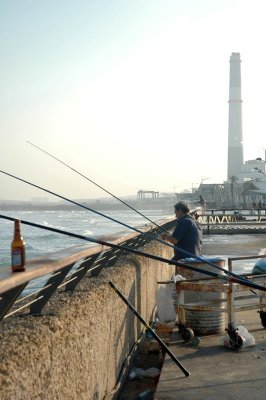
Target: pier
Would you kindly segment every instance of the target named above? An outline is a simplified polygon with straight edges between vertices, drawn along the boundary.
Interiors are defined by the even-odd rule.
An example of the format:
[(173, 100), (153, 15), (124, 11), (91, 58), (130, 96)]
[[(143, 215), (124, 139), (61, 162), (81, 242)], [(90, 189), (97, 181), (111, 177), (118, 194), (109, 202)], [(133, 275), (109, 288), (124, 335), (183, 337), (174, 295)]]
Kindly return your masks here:
[[(0, 274), (0, 332), (1, 336), (0, 349), (1, 356), (0, 369), (0, 400), (40, 398), (78, 399), (115, 399), (119, 394), (129, 372), (134, 353), (144, 336), (145, 329), (107, 283), (111, 280), (121, 291), (146, 321), (151, 324), (156, 307), (156, 293), (159, 281), (169, 280), (174, 273), (175, 267), (165, 263), (135, 255), (129, 255), (122, 249), (116, 249), (101, 245), (82, 244), (28, 261), (24, 272), (12, 274), (9, 266), (4, 267)], [(153, 240), (146, 235), (135, 233), (125, 236), (119, 233), (102, 239), (119, 246), (126, 246), (144, 251), (149, 254), (171, 259), (173, 250), (165, 245)], [(221, 243), (217, 234), (217, 240), (204, 243), (204, 254), (240, 254), (257, 255), (260, 248), (265, 246), (265, 235), (253, 235), (254, 241), (248, 245), (244, 242), (233, 248), (231, 242)], [(181, 390), (185, 378), (178, 378), (177, 366), (173, 372), (170, 367), (169, 360), (166, 356), (156, 394), (159, 399), (175, 398), (175, 390)], [(194, 367), (186, 361), (192, 357), (183, 350), (184, 344), (173, 336), (169, 348), (176, 353), (176, 357), (193, 372), (193, 383), (196, 378)], [(140, 228), (145, 232), (155, 235), (160, 234), (160, 229), (151, 225)], [(160, 223), (163, 228), (171, 231), (175, 223), (174, 218)], [(173, 381), (181, 383), (180, 389), (172, 386)], [(240, 221), (220, 221), (220, 223), (232, 224)], [(202, 348), (200, 348), (198, 362), (202, 362)], [(169, 389), (165, 388), (169, 380)], [(264, 222), (252, 221), (257, 224)], [(213, 212), (212, 219), (216, 218)]]
[[(227, 334), (226, 330), (210, 335), (199, 335), (200, 342), (195, 344), (184, 342), (177, 327), (174, 328), (168, 346), (190, 372), (190, 376), (186, 378), (182, 375), (170, 358), (166, 355), (157, 387), (154, 400), (202, 400), (206, 399), (213, 400), (222, 399), (239, 400), (247, 400), (251, 398), (255, 400), (261, 400), (265, 394), (266, 343), (265, 321), (260, 318), (259, 309), (265, 310), (265, 292), (253, 291), (233, 284), (234, 289), (231, 293), (235, 298), (234, 306), (229, 302), (230, 311), (224, 307), (225, 321), (225, 327), (228, 328), (228, 323), (234, 319), (235, 326), (244, 326), (255, 340), (255, 345), (234, 350), (223, 345), (223, 339)], [(265, 245), (265, 235), (255, 235), (253, 243), (249, 246), (245, 243), (236, 248), (231, 240), (224, 244), (219, 242), (219, 235), (215, 241), (208, 244), (207, 249), (208, 254), (215, 254), (218, 247), (221, 255), (230, 253), (233, 257), (227, 260), (227, 264), (234, 272), (234, 263), (239, 259), (243, 261), (255, 253), (255, 249)], [(257, 275), (256, 280), (265, 286), (266, 276)], [(241, 251), (242, 257), (238, 258), (239, 253)], [(254, 256), (254, 264), (257, 257)]]
[(176, 330), (173, 334), (170, 343), (170, 348), (189, 370), (191, 374), (188, 378), (183, 377), (167, 355), (166, 356), (154, 399), (157, 400), (202, 400), (206, 399), (211, 400), (223, 399), (238, 400), (260, 400), (264, 398), (265, 392), (266, 348), (265, 334), (265, 330), (262, 326), (255, 310), (239, 312), (237, 319), (239, 325), (244, 325), (255, 339), (255, 346), (250, 347), (237, 351), (222, 347), (220, 340), (226, 333), (207, 336), (202, 336), (199, 346), (195, 347), (184, 343)]
[(212, 209), (210, 210), (206, 210), (198, 214), (198, 220), (202, 227), (205, 234), (225, 234), (266, 233), (266, 209), (249, 209), (237, 211), (233, 209), (231, 210)]

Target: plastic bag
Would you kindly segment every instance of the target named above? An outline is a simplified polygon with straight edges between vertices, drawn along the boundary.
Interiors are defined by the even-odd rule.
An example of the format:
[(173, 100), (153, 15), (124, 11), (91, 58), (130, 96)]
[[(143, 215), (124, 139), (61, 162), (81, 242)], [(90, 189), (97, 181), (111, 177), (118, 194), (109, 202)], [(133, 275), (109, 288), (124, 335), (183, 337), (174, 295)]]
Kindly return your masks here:
[(220, 338), (219, 342), (223, 347), (235, 349), (250, 347), (255, 345), (255, 339), (251, 333), (243, 326), (239, 325), (236, 329), (237, 334), (242, 340), (241, 346), (236, 346), (228, 334), (227, 335)]
[[(161, 322), (168, 322), (175, 321), (177, 316), (176, 317), (176, 312), (175, 308), (177, 303), (176, 282), (183, 280), (187, 280), (181, 275), (172, 275), (171, 279), (173, 283), (161, 284), (156, 293), (156, 300), (158, 317)], [(182, 293), (180, 301), (181, 299), (182, 305), (184, 302), (184, 293)]]
[(252, 274), (266, 274), (266, 258), (260, 258), (255, 264), (254, 268), (253, 266)]
[(168, 322), (173, 321), (176, 319), (176, 313), (174, 308), (173, 299), (173, 291), (175, 291), (175, 286), (174, 282), (169, 284), (162, 284), (157, 288), (156, 297), (157, 310), (158, 316), (160, 321), (164, 322)]
[(252, 334), (250, 334), (246, 328), (244, 326), (240, 325), (241, 326), (237, 326), (237, 331), (239, 336), (240, 335), (243, 341), (243, 348), (245, 347), (249, 347), (255, 345), (255, 339)]
[(160, 373), (160, 371), (158, 368), (152, 367), (145, 370), (141, 368), (137, 368), (135, 367), (130, 370), (130, 372), (128, 378), (130, 380), (138, 379), (142, 379), (144, 377), (148, 377), (153, 378), (157, 377)]
[[(185, 296), (184, 291), (182, 291), (179, 293), (179, 297), (178, 295), (177, 297), (176, 284), (172, 293), (172, 295), (173, 303), (175, 310), (179, 303), (184, 304), (184, 300)], [(177, 275), (173, 275), (171, 279), (176, 283), (179, 281), (187, 280), (186, 279), (186, 278), (179, 274)]]

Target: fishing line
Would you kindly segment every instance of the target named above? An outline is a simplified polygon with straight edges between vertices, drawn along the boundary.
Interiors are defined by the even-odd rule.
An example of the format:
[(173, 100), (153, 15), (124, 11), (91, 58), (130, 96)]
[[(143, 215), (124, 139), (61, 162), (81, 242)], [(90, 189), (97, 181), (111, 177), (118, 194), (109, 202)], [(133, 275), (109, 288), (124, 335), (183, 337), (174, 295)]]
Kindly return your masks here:
[(40, 147), (27, 140), (26, 142), (28, 143), (42, 152), (54, 159), (68, 168), (96, 186), (119, 201), (123, 204), (143, 217), (157, 227), (163, 232), (169, 233), (165, 230), (155, 222), (153, 221), (142, 213), (129, 204), (118, 197), (94, 181), (83, 174), (66, 163)]
[[(94, 181), (83, 174), (82, 173), (52, 154), (38, 146), (27, 140), (26, 141), (27, 143), (34, 147), (55, 160), (62, 164), (88, 181), (92, 183), (99, 188), (116, 199), (117, 200), (139, 214), (140, 215), (153, 224), (161, 230), (161, 232), (170, 233), (142, 213), (140, 212), (132, 206), (121, 199)], [(197, 259), (215, 268), (224, 272), (229, 275), (238, 277), (239, 276), (235, 274), (212, 263), (200, 256), (196, 256), (181, 249), (174, 245), (170, 247), (172, 247), (177, 250), (182, 251), (186, 255)], [(165, 240), (162, 242), (166, 244)]]
[(25, 183), (31, 186), (39, 189), (45, 192), (53, 195), (64, 200), (87, 210), (97, 214), (101, 216), (126, 227), (137, 232), (142, 235), (149, 237), (151, 240), (155, 240), (174, 249), (176, 249), (183, 252), (183, 254), (187, 255), (194, 258), (215, 268), (222, 271), (226, 274), (240, 279), (244, 282), (249, 281), (248, 279), (242, 277), (212, 263), (206, 259), (202, 257), (194, 255), (167, 242), (166, 242), (155, 236), (146, 232), (142, 232), (142, 231), (123, 222), (106, 215), (100, 212), (90, 208), (82, 204), (49, 190), (42, 187), (33, 183), (18, 177), (2, 170), (0, 172), (15, 179)]
[[(82, 173), (52, 154), (38, 146), (27, 140), (26, 141), (26, 142), (37, 149), (65, 166), (82, 177), (96, 186), (108, 194), (140, 215), (157, 227), (162, 231), (160, 232), (170, 233), (142, 213), (140, 212), (132, 206), (115, 195), (94, 181), (83, 174)], [(201, 261), (208, 264), (213, 267), (224, 272), (229, 275), (238, 277), (240, 277), (232, 272), (231, 273), (227, 270), (214, 264), (209, 262), (202, 257), (199, 257), (178, 248), (178, 246), (172, 245), (170, 245), (172, 247), (177, 250), (182, 251), (186, 255), (190, 257), (196, 258)], [(164, 241), (162, 242), (165, 244), (169, 244)], [(241, 279), (245, 279), (243, 278), (241, 277)], [(119, 221), (114, 221), (117, 222)]]
[[(203, 270), (199, 268), (173, 260), (169, 260), (165, 258), (148, 253), (143, 252), (139, 250), (122, 245), (120, 245), (109, 242), (103, 240), (90, 237), (59, 229), (42, 225), (25, 220), (21, 220), (19, 221), (23, 224), (57, 233), (94, 243), (104, 246), (125, 251), (131, 253), (165, 263), (172, 265), (181, 266), (187, 269), (219, 279), (228, 282), (237, 283), (241, 285), (264, 291), (266, 291), (266, 287), (261, 286), (256, 284), (251, 281), (241, 281), (243, 279), (230, 277), (210, 271)], [(0, 218), (15, 222), (16, 218), (3, 215), (0, 215)]]

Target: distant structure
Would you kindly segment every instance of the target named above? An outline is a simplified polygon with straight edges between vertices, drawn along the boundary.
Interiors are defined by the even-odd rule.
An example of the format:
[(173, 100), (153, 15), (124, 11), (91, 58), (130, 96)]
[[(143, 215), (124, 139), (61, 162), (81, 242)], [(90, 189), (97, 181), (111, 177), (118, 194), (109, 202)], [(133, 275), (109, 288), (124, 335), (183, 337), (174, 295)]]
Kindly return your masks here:
[(159, 197), (159, 192), (157, 191), (141, 190), (140, 189), (137, 193), (138, 195), (138, 199), (141, 200), (145, 199), (145, 195), (147, 194), (151, 195), (152, 199), (160, 198)]
[(197, 196), (205, 198), (208, 209), (216, 208), (229, 209), (243, 208), (258, 209), (266, 209), (266, 149), (264, 149), (264, 159), (260, 157), (250, 160), (244, 161), (242, 137), (242, 110), (241, 87), (241, 66), (240, 53), (232, 53), (230, 59), (229, 107), (228, 140), (228, 150), (227, 181), (220, 183), (206, 184), (202, 181), (194, 196), (195, 201)]
[(240, 172), (243, 165), (243, 154), (242, 131), (242, 110), (241, 87), (241, 66), (240, 53), (232, 53), (230, 60), (230, 73), (229, 96), (229, 113), (228, 136), (228, 161), (227, 180), (230, 181), (231, 176), (237, 176)]

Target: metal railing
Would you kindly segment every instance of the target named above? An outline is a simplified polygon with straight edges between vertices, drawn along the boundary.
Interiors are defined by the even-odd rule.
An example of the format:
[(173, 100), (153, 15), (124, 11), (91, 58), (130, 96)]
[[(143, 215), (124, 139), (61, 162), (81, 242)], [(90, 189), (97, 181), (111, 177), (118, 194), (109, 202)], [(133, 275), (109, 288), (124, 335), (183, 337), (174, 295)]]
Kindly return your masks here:
[(227, 229), (230, 227), (233, 229), (243, 230), (248, 229), (253, 229), (254, 231), (265, 230), (266, 232), (266, 215), (265, 210), (253, 210), (245, 211), (238, 213), (229, 213), (224, 211), (218, 210), (211, 210), (205, 212), (198, 215), (198, 219), (202, 227), (208, 234), (218, 230)]
[[(87, 244), (83, 245), (79, 245), (33, 260), (29, 260), (26, 264), (26, 270), (22, 272), (12, 273), (10, 266), (1, 268), (0, 275), (0, 321), (15, 314), (26, 313), (33, 315), (40, 315), (44, 307), (55, 292), (59, 289), (72, 292), (75, 290), (79, 282), (86, 276), (94, 277), (98, 275), (102, 269), (113, 266), (121, 256), (125, 255), (126, 251), (123, 249), (116, 249), (101, 245), (91, 246)], [(136, 249), (150, 242), (152, 237), (161, 233), (160, 226), (165, 230), (171, 230), (175, 223), (174, 219), (168, 221), (164, 221), (155, 228), (151, 226), (147, 226), (141, 230), (144, 234), (135, 233), (113, 240), (112, 243), (125, 246), (128, 248)]]

